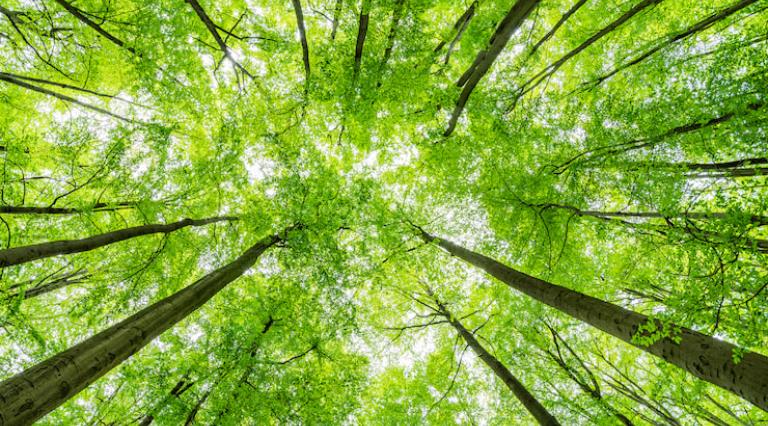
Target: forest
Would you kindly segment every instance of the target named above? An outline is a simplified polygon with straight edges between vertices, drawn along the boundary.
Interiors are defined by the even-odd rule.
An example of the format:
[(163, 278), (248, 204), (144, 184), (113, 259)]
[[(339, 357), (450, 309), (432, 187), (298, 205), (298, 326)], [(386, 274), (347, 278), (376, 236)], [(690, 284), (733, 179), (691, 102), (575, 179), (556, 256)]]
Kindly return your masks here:
[(663, 425), (768, 426), (768, 0), (0, 0), (0, 425)]

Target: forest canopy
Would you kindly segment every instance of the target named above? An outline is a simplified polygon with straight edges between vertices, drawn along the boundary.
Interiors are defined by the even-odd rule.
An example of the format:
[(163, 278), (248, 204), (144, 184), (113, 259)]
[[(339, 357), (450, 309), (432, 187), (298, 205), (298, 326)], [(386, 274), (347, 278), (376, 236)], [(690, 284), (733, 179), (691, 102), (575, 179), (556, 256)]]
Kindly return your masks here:
[(0, 12), (0, 425), (150, 425), (333, 424), (751, 425), (768, 424), (768, 0), (459, 0), (219, 0), (4, 0)]

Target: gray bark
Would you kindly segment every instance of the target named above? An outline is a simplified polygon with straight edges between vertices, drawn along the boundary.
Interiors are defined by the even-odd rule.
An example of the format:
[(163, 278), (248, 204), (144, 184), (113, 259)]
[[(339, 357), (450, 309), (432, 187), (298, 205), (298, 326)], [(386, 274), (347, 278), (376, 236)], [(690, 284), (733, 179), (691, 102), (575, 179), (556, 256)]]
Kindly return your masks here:
[(768, 357), (752, 352), (746, 352), (738, 363), (734, 363), (733, 354), (739, 349), (731, 344), (687, 328), (679, 327), (679, 344), (667, 336), (649, 346), (639, 345), (633, 341), (640, 327), (652, 322), (647, 316), (581, 293), (536, 278), (513, 269), (490, 258), (459, 246), (449, 241), (437, 238), (421, 230), (421, 236), (427, 242), (433, 242), (453, 255), (483, 270), (513, 288), (537, 300), (645, 351), (683, 369), (697, 377), (734, 393), (764, 410), (768, 411)]
[(187, 287), (168, 297), (153, 304), (130, 317), (50, 358), (0, 383), (0, 424), (26, 425), (31, 424), (57, 407), (136, 353), (154, 339), (203, 305), (227, 285), (239, 277), (252, 266), (262, 253), (281, 239), (276, 234), (260, 240), (234, 261), (210, 273)]

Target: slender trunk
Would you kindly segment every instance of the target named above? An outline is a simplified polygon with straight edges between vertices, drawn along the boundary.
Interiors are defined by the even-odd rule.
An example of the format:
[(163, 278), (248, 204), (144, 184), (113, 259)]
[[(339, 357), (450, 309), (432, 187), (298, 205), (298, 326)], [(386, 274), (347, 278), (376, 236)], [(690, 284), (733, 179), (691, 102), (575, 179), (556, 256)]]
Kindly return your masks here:
[(300, 0), (292, 0), (293, 5), (297, 21), (297, 23), (302, 49), (302, 56), (305, 73), (305, 84), (308, 84), (310, 76), (310, 69), (309, 50), (304, 21), (303, 13)]
[(356, 81), (360, 71), (365, 40), (366, 38), (369, 20), (368, 4), (369, 0), (363, 0), (359, 17), (359, 26), (355, 49), (353, 76), (353, 81)]
[(427, 242), (434, 242), (448, 252), (481, 269), (513, 288), (537, 300), (639, 348), (685, 370), (699, 378), (733, 392), (764, 410), (768, 411), (768, 357), (752, 352), (746, 352), (738, 363), (734, 362), (734, 354), (741, 350), (731, 344), (689, 329), (672, 325), (670, 330), (679, 330), (673, 337), (666, 337), (647, 346), (634, 342), (638, 336), (643, 337), (640, 327), (652, 325), (667, 331), (662, 324), (643, 315), (593, 297), (556, 285), (522, 273), (481, 254), (473, 252), (443, 239), (439, 239), (421, 230), (421, 236)]
[[(456, 34), (449, 44), (443, 62), (444, 65), (448, 65), (451, 56), (455, 48), (456, 44), (460, 41), (470, 22), (473, 17), (478, 3), (475, 0), (460, 18), (455, 25)], [(439, 51), (445, 43), (444, 41), (435, 51)]]
[(54, 0), (78, 20), (90, 27), (99, 34), (118, 46), (127, 50), (132, 53), (136, 53), (134, 49), (130, 47), (126, 47), (124, 41), (116, 37), (103, 29), (103, 27), (92, 20), (71, 4), (64, 0)]
[(198, 400), (193, 408), (188, 415), (185, 421), (184, 426), (191, 426), (194, 422), (196, 416), (200, 409), (207, 399), (211, 392), (212, 388), (203, 394)]
[(85, 213), (89, 211), (98, 212), (102, 212), (113, 211), (132, 208), (137, 204), (135, 203), (125, 202), (127, 203), (96, 203), (87, 210), (72, 208), (46, 207), (28, 206), (10, 206), (4, 205), (0, 206), (0, 213), (5, 214), (42, 214), (65, 215)]
[[(188, 381), (189, 377), (189, 372), (182, 377), (172, 389), (167, 397), (162, 400), (161, 406), (165, 404), (167, 400), (174, 397), (178, 398), (185, 392), (195, 384), (195, 381)], [(150, 413), (142, 417), (139, 424), (141, 426), (147, 426), (151, 424), (154, 420), (154, 415)]]
[(478, 53), (473, 63), (459, 79), (456, 85), (463, 88), (443, 136), (448, 136), (452, 133), (463, 110), (472, 92), (479, 82), (489, 70), (512, 36), (541, 0), (518, 0), (513, 6), (499, 25), (490, 40), (486, 49)]
[(111, 112), (99, 107), (83, 102), (71, 97), (48, 89), (33, 85), (21, 80), (12, 77), (5, 73), (0, 73), (0, 80), (30, 90), (50, 96), (54, 97), (60, 100), (70, 103), (107, 115), (125, 122), (132, 123), (133, 120)]
[(59, 255), (77, 253), (92, 250), (107, 245), (140, 236), (161, 233), (166, 234), (190, 226), (196, 227), (218, 222), (238, 220), (234, 217), (215, 217), (200, 220), (186, 219), (168, 224), (152, 224), (122, 229), (78, 240), (62, 240), (0, 250), (0, 268), (24, 263), (40, 259)]
[(683, 31), (668, 36), (654, 47), (641, 54), (628, 62), (622, 65), (586, 84), (588, 86), (596, 86), (620, 72), (640, 63), (660, 50), (677, 42), (709, 28), (716, 23), (745, 8), (757, 2), (757, 0), (742, 0), (694, 24)]
[(714, 172), (690, 174), (686, 175), (686, 177), (696, 179), (734, 178), (751, 177), (760, 176), (764, 176), (768, 175), (768, 168), (764, 167), (758, 168), (740, 168), (728, 169)]
[(520, 91), (517, 97), (521, 97), (535, 88), (540, 84), (548, 77), (552, 75), (568, 61), (608, 34), (614, 31), (620, 27), (634, 16), (644, 10), (659, 3), (664, 0), (643, 0), (609, 24), (590, 37), (574, 49), (570, 51), (553, 63), (547, 66), (520, 86)]
[(387, 39), (384, 54), (379, 69), (379, 80), (377, 83), (377, 87), (381, 87), (381, 76), (388, 62), (394, 47), (397, 31), (403, 10), (404, 0), (395, 0), (394, 9), (392, 15), (392, 20), (389, 33)]
[[(467, 9), (458, 19), (454, 24), (453, 29), (456, 33), (451, 44), (453, 45), (456, 42), (461, 38), (461, 34), (465, 30), (474, 14), (477, 6), (478, 1), (473, 1)], [(447, 40), (441, 40), (435, 48), (433, 52), (436, 53), (438, 52), (447, 44)]]
[[(629, 152), (635, 150), (654, 146), (668, 138), (682, 135), (725, 123), (736, 117), (740, 117), (739, 111), (731, 111), (722, 115), (710, 119), (706, 121), (698, 121), (692, 122), (672, 128), (662, 134), (645, 138), (634, 139), (626, 142), (598, 147), (581, 152), (555, 168), (553, 174), (562, 174), (578, 161), (582, 163), (593, 161), (597, 158), (616, 155)], [(746, 105), (744, 112), (757, 111), (765, 107), (765, 103), (761, 101), (757, 101)]]
[[(45, 294), (70, 285), (82, 283), (88, 280), (91, 276), (86, 272), (82, 270), (66, 274), (64, 276), (60, 276), (48, 282), (28, 288), (23, 291), (23, 299), (25, 300), (40, 296)], [(17, 298), (22, 292), (18, 290), (16, 292), (6, 297), (5, 300)], [(10, 290), (17, 289), (25, 284), (17, 284), (10, 287)]]
[(740, 169), (747, 168), (754, 165), (764, 165), (768, 164), (768, 158), (764, 157), (754, 157), (724, 162), (710, 163), (683, 163), (661, 162), (630, 162), (624, 163), (623, 170), (634, 171), (652, 169), (663, 169), (692, 171), (726, 171), (734, 169)]
[(51, 411), (130, 357), (158, 336), (199, 308), (231, 282), (239, 277), (252, 266), (262, 253), (281, 239), (276, 234), (260, 240), (232, 262), (210, 273), (189, 286), (166, 298), (155, 303), (115, 325), (30, 368), (0, 383), (0, 424), (30, 424)]
[(449, 312), (442, 304), (438, 303), (441, 314), (447, 318), (449, 322), (476, 354), (504, 383), (532, 416), (536, 419), (539, 424), (550, 426), (556, 426), (560, 424), (555, 418), (500, 361), (486, 350), (477, 340), (471, 332), (466, 329), (460, 321)]
[(339, 20), (339, 16), (341, 12), (342, 6), (342, 0), (336, 0), (336, 4), (335, 5), (332, 25), (331, 40), (335, 40), (336, 33), (338, 28)]
[(529, 57), (535, 54), (539, 47), (549, 40), (565, 22), (585, 4), (588, 0), (578, 0), (567, 12), (563, 14), (556, 24), (532, 47), (528, 54)]

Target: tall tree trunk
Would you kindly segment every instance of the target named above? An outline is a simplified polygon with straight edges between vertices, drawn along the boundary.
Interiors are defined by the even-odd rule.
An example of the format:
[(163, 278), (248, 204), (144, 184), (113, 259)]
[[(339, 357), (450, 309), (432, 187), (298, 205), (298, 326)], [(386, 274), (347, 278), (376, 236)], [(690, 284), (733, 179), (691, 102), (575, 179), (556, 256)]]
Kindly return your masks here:
[[(734, 355), (739, 349), (734, 345), (680, 326), (674, 338), (678, 343), (668, 336), (648, 346), (634, 343), (641, 326), (654, 324), (661, 329), (662, 324), (655, 322), (644, 315), (581, 293), (539, 279), (515, 270), (492, 259), (459, 246), (449, 241), (435, 237), (420, 229), (422, 238), (427, 242), (433, 242), (452, 254), (481, 269), (513, 288), (539, 301), (671, 363), (706, 381), (733, 392), (764, 410), (768, 411), (768, 357), (752, 352), (745, 353), (738, 363), (734, 362)], [(671, 330), (677, 330), (678, 326), (672, 325)]]
[(364, 47), (364, 45), (367, 34), (369, 19), (369, 4), (370, 0), (363, 0), (359, 17), (359, 25), (355, 48), (353, 75), (353, 82), (356, 82), (361, 68), (362, 58)]
[(476, 354), (504, 383), (532, 416), (536, 419), (539, 424), (547, 426), (559, 426), (560, 424), (555, 418), (500, 361), (486, 350), (478, 341), (470, 331), (466, 329), (460, 321), (448, 311), (442, 303), (436, 301), (441, 315), (443, 315)]
[(232, 262), (208, 274), (189, 286), (166, 298), (153, 304), (119, 323), (52, 357), (0, 383), (0, 424), (30, 424), (51, 411), (130, 357), (154, 339), (203, 305), (227, 285), (239, 277), (252, 266), (262, 253), (281, 239), (276, 234), (260, 240)]
[(540, 0), (518, 0), (513, 6), (498, 26), (494, 34), (489, 41), (488, 46), (485, 50), (479, 52), (473, 63), (458, 80), (457, 86), (463, 87), (443, 136), (449, 136), (453, 131), (473, 90), (488, 71), (508, 42), (513, 34), (531, 13)]
[(49, 207), (27, 206), (16, 206), (0, 205), (0, 214), (40, 214), (65, 215), (85, 213), (89, 211), (96, 212), (106, 212), (133, 208), (138, 203), (124, 202), (119, 203), (97, 203), (93, 205), (87, 210), (72, 208)]
[(59, 255), (77, 253), (92, 250), (107, 245), (140, 236), (158, 233), (166, 234), (190, 226), (201, 226), (217, 222), (238, 220), (234, 217), (216, 217), (204, 219), (194, 220), (188, 218), (174, 223), (166, 224), (152, 224), (128, 228), (110, 232), (78, 240), (61, 240), (0, 250), (0, 268), (24, 263), (40, 259)]
[(302, 56), (305, 73), (305, 85), (309, 83), (311, 69), (310, 65), (308, 41), (307, 40), (303, 13), (300, 0), (292, 0), (293, 5), (297, 21), (297, 25), (302, 49)]

